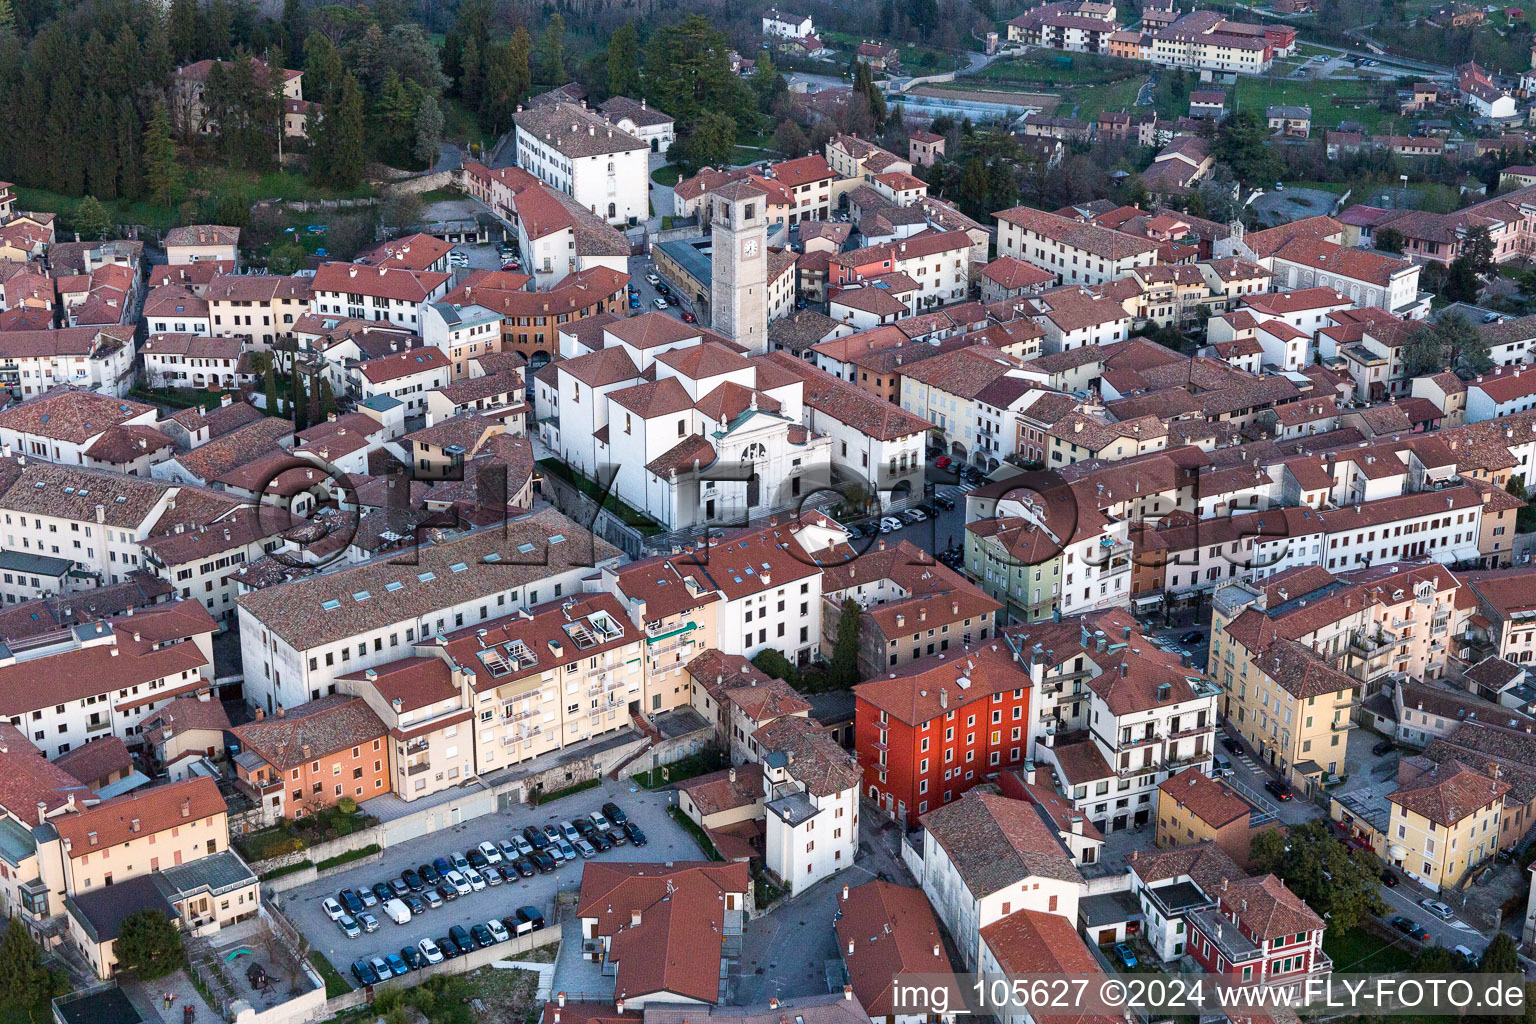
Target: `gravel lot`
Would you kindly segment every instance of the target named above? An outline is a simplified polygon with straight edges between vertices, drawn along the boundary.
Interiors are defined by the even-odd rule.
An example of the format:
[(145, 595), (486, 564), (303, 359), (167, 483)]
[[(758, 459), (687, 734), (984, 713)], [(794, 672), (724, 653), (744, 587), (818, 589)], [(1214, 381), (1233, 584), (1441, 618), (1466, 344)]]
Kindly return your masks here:
[(703, 859), (695, 842), (665, 814), (673, 794), (669, 791), (654, 792), (604, 778), (602, 785), (539, 807), (518, 806), (510, 812), (473, 819), (456, 828), (386, 849), (382, 860), (289, 891), (282, 896), (282, 910), (344, 976), (354, 960), (395, 952), (425, 937), (444, 937), (454, 923), (465, 926), (513, 915), (520, 906), (538, 906), (551, 927), (557, 926), (554, 904), (557, 891), (579, 888), (582, 862), (561, 864), (557, 871), (480, 890), (433, 909), (403, 925), (396, 925), (377, 906), (369, 910), (379, 921), (378, 930), (350, 941), (325, 914), (321, 901), (348, 887), (358, 891), (452, 852), (466, 852), (485, 840), (500, 841), (530, 825), (541, 826), (585, 815), (612, 799), (647, 834), (648, 845), (638, 848), (628, 844), (597, 855), (598, 860), (650, 862)]

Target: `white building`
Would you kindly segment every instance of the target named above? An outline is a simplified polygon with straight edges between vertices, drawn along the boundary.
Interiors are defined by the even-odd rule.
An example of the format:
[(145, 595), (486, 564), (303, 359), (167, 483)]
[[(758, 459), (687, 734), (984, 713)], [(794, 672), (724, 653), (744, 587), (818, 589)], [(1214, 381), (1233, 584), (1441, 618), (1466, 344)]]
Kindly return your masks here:
[(921, 862), (903, 857), (955, 942), (967, 970), (979, 970), (982, 929), (1016, 912), (1030, 910), (1058, 915), (1075, 922), (1083, 879), (1054, 829), (1048, 826), (1033, 803), (972, 790), (954, 802), (930, 811), (920, 819), (923, 825)]
[(1026, 207), (1017, 207), (997, 213), (997, 255), (1016, 258), (1055, 273), (1059, 284), (1095, 284), (1116, 280), (1127, 275), (1132, 268), (1156, 264), (1159, 242)]
[(427, 346), (440, 350), (449, 361), (452, 381), (473, 375), (470, 362), (477, 356), (501, 351), (503, 318), (498, 312), (479, 305), (439, 302), (423, 305), (422, 310), (422, 337)]
[(580, 205), (612, 224), (638, 223), (649, 217), (648, 184), (648, 143), (614, 126), (607, 118), (578, 104), (553, 103), (518, 111), (514, 116), (518, 165), (551, 186), (573, 197)]
[(246, 592), (238, 598), (242, 660), (246, 668), (247, 697), (273, 714), (278, 706), (292, 707), (336, 691), (336, 678), (400, 658), (400, 645), (488, 620), (564, 596), (583, 593), (585, 576), (618, 560), (619, 552), (553, 510), (543, 510), (454, 541), (416, 548), (416, 564), (405, 566), (384, 559), (274, 587)]
[(218, 388), (233, 390), (253, 379), (249, 368), (242, 369), (243, 339), (235, 337), (208, 337), (200, 334), (184, 333), (156, 334), (152, 333), (141, 347), (146, 377), (153, 387)]
[(854, 759), (814, 721), (805, 717), (785, 716), (758, 728), (752, 735), (757, 758), (763, 765), (765, 828), (765, 863), (768, 869), (800, 892), (852, 864), (858, 848), (859, 785), (863, 774)]
[(155, 429), (158, 413), (155, 407), (134, 401), (109, 397), (96, 392), (72, 388), (64, 388), (13, 405), (0, 411), (0, 442), (14, 454), (40, 461), (71, 465), (86, 465), (88, 451), (112, 428), (137, 426)]
[(676, 138), (674, 118), (654, 108), (650, 108), (644, 98), (638, 101), (622, 96), (614, 96), (603, 102), (598, 108), (614, 126), (648, 144), (652, 153), (665, 153)]
[(54, 330), (0, 331), (0, 384), (20, 392), (24, 398), (39, 394), (59, 385), (73, 385), (120, 397), (128, 395), (133, 383), (135, 358), (134, 329), (132, 325), (70, 327)]
[(363, 402), (378, 396), (392, 397), (407, 405), (407, 417), (425, 414), (428, 393), (449, 383), (451, 366), (448, 354), (440, 348), (424, 347), (367, 361), (357, 365), (352, 379)]
[(801, 39), (814, 34), (813, 19), (809, 16), (770, 7), (762, 14), (762, 35), (792, 40)]
[(1499, 418), (1536, 408), (1536, 372), (1524, 372), (1517, 366), (1512, 369), (1499, 368), (1489, 373), (1481, 375), (1466, 384), (1465, 422), (1470, 423)]
[(452, 279), (451, 273), (421, 272), (383, 266), (373, 267), (356, 264), (332, 262), (321, 265), (314, 276), (309, 312), (365, 320), (386, 321), (418, 333), (421, 329), (421, 307), (442, 298), (447, 292)]

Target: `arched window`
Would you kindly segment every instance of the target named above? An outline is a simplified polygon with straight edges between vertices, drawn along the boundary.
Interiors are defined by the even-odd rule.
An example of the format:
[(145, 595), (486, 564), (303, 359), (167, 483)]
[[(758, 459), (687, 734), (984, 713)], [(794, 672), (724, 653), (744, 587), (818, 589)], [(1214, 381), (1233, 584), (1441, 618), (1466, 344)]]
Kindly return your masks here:
[(616, 215), (616, 205), (613, 203), (608, 203), (608, 215), (609, 219), (613, 219)]
[(753, 462), (767, 459), (767, 453), (766, 448), (761, 442), (754, 442), (746, 447), (743, 451), (742, 458), (742, 462)]

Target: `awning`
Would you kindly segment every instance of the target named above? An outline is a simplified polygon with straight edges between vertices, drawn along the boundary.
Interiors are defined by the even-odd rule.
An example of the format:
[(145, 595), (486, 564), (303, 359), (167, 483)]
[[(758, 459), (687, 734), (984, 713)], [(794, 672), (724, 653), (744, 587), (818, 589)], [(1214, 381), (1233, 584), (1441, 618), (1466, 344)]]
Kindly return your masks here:
[(1321, 766), (1314, 761), (1310, 760), (1304, 760), (1293, 765), (1293, 769), (1298, 773), (1305, 776), (1310, 777), (1322, 774), (1324, 770)]
[(1161, 604), (1164, 600), (1164, 596), (1163, 592), (1160, 591), (1149, 594), (1132, 596), (1133, 604), (1138, 607), (1143, 607), (1155, 604)]

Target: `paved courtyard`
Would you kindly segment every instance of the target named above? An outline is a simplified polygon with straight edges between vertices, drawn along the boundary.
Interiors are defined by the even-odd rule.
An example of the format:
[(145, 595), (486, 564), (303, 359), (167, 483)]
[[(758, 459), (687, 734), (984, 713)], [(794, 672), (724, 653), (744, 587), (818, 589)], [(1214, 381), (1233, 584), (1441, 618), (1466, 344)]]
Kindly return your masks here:
[(424, 913), (403, 925), (395, 925), (377, 906), (369, 911), (379, 920), (378, 930), (350, 941), (326, 915), (321, 902), (344, 888), (365, 889), (439, 857), (471, 849), (484, 840), (501, 841), (530, 825), (541, 826), (587, 815), (611, 799), (648, 835), (648, 845), (638, 848), (627, 844), (597, 855), (596, 860), (652, 862), (703, 859), (695, 841), (665, 814), (673, 795), (670, 791), (651, 792), (628, 782), (616, 782), (605, 778), (600, 786), (538, 807), (515, 806), (510, 811), (476, 818), (448, 830), (388, 848), (381, 860), (289, 891), (279, 897), (281, 909), (316, 948), (343, 974), (355, 960), (394, 952), (425, 937), (440, 938), (456, 923), (465, 927), (514, 914), (522, 905), (538, 907), (552, 927), (557, 924), (556, 892), (579, 888), (583, 862), (564, 863), (554, 872), (477, 891)]

